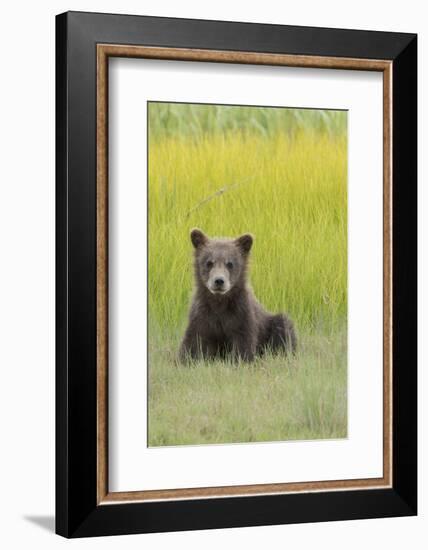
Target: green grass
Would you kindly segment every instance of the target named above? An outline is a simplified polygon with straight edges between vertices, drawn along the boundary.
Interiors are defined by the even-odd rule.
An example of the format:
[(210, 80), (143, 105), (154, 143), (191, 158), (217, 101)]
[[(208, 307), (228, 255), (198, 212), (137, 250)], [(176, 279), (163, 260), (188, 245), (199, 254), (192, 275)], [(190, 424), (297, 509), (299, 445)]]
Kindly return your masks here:
[(347, 118), (345, 112), (337, 111), (259, 107), (259, 108), (240, 106), (188, 104), (151, 103), (149, 107), (149, 115), (150, 135), (151, 139), (161, 139), (178, 136), (199, 139), (206, 135), (233, 133), (240, 132), (249, 135), (268, 137), (279, 133), (291, 135), (298, 131), (325, 133), (331, 136), (340, 136), (346, 133)]
[(208, 443), (224, 443), (251, 442), (346, 437), (346, 333), (334, 333), (329, 335), (307, 335), (302, 341), (298, 356), (285, 360), (279, 356), (269, 356), (259, 359), (253, 364), (233, 364), (229, 362), (197, 362), (189, 367), (182, 367), (174, 364), (177, 342), (171, 342), (171, 347), (151, 348), (149, 417), (150, 421), (150, 446)]
[[(347, 165), (346, 112), (156, 104), (151, 102), (149, 111), (149, 445), (168, 445), (346, 437), (347, 203)], [(293, 318), (299, 335), (299, 350), (295, 358), (265, 357), (250, 365), (236, 365), (225, 362), (199, 363), (186, 368), (175, 363), (178, 345), (185, 326), (192, 287), (192, 252), (188, 231), (196, 225), (210, 235), (232, 236), (250, 231), (256, 238), (252, 252), (251, 283), (258, 298), (270, 311), (285, 311)]]

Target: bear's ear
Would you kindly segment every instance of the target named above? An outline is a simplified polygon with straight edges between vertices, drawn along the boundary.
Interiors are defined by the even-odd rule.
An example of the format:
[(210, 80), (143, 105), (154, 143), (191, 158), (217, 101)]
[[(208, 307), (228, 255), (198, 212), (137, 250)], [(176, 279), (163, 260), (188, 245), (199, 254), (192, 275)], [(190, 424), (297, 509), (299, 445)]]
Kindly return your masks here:
[(208, 241), (208, 237), (199, 229), (196, 228), (191, 231), (190, 235), (191, 241), (195, 249), (205, 245)]
[(245, 234), (237, 238), (235, 242), (242, 253), (247, 254), (250, 252), (253, 242), (253, 236), (250, 234)]

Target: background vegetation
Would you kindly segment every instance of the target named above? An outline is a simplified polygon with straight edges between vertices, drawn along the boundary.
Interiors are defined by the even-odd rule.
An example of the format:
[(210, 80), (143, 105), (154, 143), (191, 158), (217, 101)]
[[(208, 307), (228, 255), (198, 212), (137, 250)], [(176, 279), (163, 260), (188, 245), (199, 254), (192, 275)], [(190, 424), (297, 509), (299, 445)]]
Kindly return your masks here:
[[(149, 445), (168, 445), (346, 437), (346, 387), (347, 239), (347, 169), (346, 112), (317, 110), (150, 103), (149, 109)], [(188, 231), (196, 225), (212, 236), (235, 236), (249, 231), (256, 237), (252, 253), (251, 283), (259, 300), (271, 311), (286, 311), (294, 320), (299, 336), (299, 350), (295, 358), (263, 357), (250, 366), (218, 361), (183, 367), (175, 363), (176, 354), (185, 325), (192, 289), (192, 251)]]

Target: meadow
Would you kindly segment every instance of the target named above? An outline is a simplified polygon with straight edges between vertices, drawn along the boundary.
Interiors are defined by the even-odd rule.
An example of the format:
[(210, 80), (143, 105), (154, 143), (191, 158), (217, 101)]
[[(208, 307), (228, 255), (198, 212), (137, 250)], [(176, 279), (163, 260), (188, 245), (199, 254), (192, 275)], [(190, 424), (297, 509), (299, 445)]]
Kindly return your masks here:
[[(347, 437), (347, 140), (345, 112), (310, 110), (213, 106), (149, 103), (149, 112), (149, 222), (149, 446), (333, 438)], [(185, 326), (193, 285), (192, 250), (188, 232), (198, 226), (210, 236), (235, 236), (250, 231), (255, 238), (251, 259), (250, 279), (256, 296), (270, 311), (285, 311), (294, 321), (300, 341), (295, 357), (266, 356), (249, 365), (225, 361), (197, 362), (189, 366), (177, 365), (176, 355)]]

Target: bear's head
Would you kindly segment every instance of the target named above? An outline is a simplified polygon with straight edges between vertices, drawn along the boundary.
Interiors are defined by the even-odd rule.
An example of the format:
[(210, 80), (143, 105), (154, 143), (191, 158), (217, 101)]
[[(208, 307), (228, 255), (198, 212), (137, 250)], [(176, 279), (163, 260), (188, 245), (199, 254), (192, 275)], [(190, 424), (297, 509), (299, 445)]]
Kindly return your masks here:
[(225, 295), (235, 288), (245, 284), (246, 272), (249, 254), (253, 243), (253, 237), (249, 234), (245, 234), (235, 239), (211, 238), (207, 236), (199, 229), (193, 229), (190, 234), (191, 241), (194, 247), (195, 261), (195, 274), (198, 285), (202, 285), (206, 288), (213, 294), (219, 296)]

